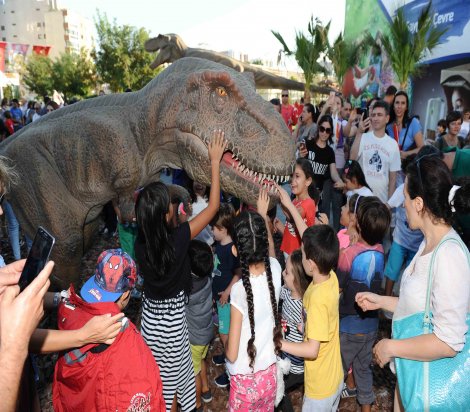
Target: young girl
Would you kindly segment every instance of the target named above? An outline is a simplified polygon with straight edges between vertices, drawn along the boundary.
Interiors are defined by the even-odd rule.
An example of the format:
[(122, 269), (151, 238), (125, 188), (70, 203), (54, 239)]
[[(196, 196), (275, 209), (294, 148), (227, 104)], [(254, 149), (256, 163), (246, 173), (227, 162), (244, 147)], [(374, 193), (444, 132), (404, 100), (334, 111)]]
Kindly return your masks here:
[[(311, 226), (315, 224), (316, 203), (318, 200), (318, 192), (313, 184), (313, 171), (310, 161), (299, 157), (296, 162), (294, 172), (291, 181), (291, 186), (292, 194), (296, 196), (293, 202), (307, 226)], [(295, 250), (300, 248), (300, 237), (298, 231), (293, 223), (292, 218), (289, 213), (285, 212), (287, 220), (286, 225), (276, 219), (276, 229), (283, 232), (283, 238), (280, 249), (287, 255), (289, 255)]]
[(343, 175), (343, 179), (345, 183), (346, 194), (349, 199), (353, 194), (358, 194), (362, 196), (373, 196), (372, 191), (366, 181), (365, 176), (360, 165), (357, 161), (353, 160), (348, 160), (345, 165)]
[(230, 384), (229, 411), (273, 411), (276, 393), (276, 356), (279, 352), (280, 346), (281, 332), (277, 309), (281, 285), (281, 267), (276, 259), (272, 237), (267, 228), (267, 212), (269, 200), (268, 195), (262, 191), (258, 203), (258, 213), (247, 211), (242, 212), (236, 220), (234, 226), (234, 239), (236, 247), (234, 251), (238, 254), (242, 268), (242, 278), (231, 287), (231, 319), (228, 342), (226, 349), (227, 368), (231, 375)]
[(159, 366), (163, 384), (163, 392), (167, 411), (176, 411), (177, 401), (181, 406), (181, 411), (191, 411), (196, 407), (195, 392), (195, 382), (185, 314), (185, 302), (191, 291), (191, 271), (188, 253), (190, 242), (211, 221), (220, 206), (220, 161), (226, 146), (223, 131), (214, 131), (214, 136), (209, 144), (208, 151), (211, 164), (211, 178), (212, 182), (208, 206), (193, 219), (176, 227), (169, 226), (177, 206), (172, 204), (168, 188), (162, 182), (150, 183), (139, 192), (136, 203), (136, 215), (138, 226), (138, 234), (135, 245), (136, 260), (144, 279), (144, 286), (141, 334), (150, 348)]
[[(281, 289), (280, 299), (281, 317), (281, 323), (283, 330), (285, 339), (292, 342), (303, 342), (303, 295), (309, 283), (302, 265), (302, 255), (301, 250), (295, 250), (289, 257), (287, 261), (285, 270), (283, 272), (284, 285)], [(283, 399), (276, 409), (278, 411), (293, 411), (293, 407), (288, 395), (289, 391), (296, 386), (303, 384), (304, 380), (304, 359), (283, 352), (283, 355), (290, 359), (291, 365), (289, 373), (285, 378), (285, 395)]]

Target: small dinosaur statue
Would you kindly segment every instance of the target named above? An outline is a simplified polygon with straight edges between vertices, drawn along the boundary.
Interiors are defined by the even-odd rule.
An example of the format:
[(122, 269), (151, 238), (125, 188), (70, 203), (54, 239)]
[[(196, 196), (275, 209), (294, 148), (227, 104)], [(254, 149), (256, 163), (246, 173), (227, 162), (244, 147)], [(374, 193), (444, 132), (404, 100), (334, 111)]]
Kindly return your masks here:
[(132, 221), (134, 214), (133, 194), (136, 188), (159, 178), (159, 172), (163, 167), (183, 168), (191, 178), (206, 185), (210, 184), (210, 163), (208, 157), (207, 145), (215, 129), (223, 129), (228, 143), (228, 149), (221, 162), (221, 188), (251, 204), (255, 204), (260, 186), (272, 189), (272, 183), (286, 181), (293, 168), (295, 147), (286, 125), (270, 103), (265, 101), (256, 93), (251, 80), (243, 74), (219, 64), (198, 58), (184, 58), (175, 62), (138, 92), (102, 96), (74, 104), (51, 113), (22, 129), (0, 145), (0, 153), (12, 159), (22, 182), (11, 189), (8, 197), (24, 230), (31, 238), (40, 224), (57, 237), (52, 257), (56, 263), (56, 272), (65, 286), (78, 279), (81, 258), (93, 239), (103, 205), (112, 199), (116, 201), (124, 221)]

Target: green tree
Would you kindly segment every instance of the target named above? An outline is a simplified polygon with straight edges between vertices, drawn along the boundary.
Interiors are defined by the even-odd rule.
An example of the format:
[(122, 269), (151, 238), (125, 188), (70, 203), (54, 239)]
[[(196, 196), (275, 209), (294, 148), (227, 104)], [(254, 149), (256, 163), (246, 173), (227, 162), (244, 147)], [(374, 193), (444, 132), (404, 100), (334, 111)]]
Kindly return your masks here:
[(144, 50), (144, 42), (149, 38), (149, 33), (143, 28), (138, 29), (128, 25), (119, 26), (114, 19), (112, 23), (108, 21), (106, 14), (102, 15), (97, 11), (97, 20), (95, 20), (98, 48), (94, 50), (93, 55), (96, 65), (97, 71), (102, 81), (109, 84), (112, 92), (121, 92), (127, 88), (134, 90), (139, 89), (149, 82), (157, 73), (149, 67), (153, 59), (152, 55)]
[(53, 64), (51, 59), (47, 56), (34, 54), (35, 55), (30, 56), (26, 64), (25, 73), (23, 77), (23, 81), (30, 90), (40, 96), (51, 94), (54, 88), (52, 77), (53, 70), (52, 68)]
[(52, 65), (52, 82), (55, 90), (62, 92), (66, 101), (72, 96), (83, 97), (88, 96), (96, 84), (96, 71), (94, 63), (87, 55), (86, 51), (82, 49), (80, 54), (72, 53), (62, 53)]
[(416, 30), (411, 31), (406, 18), (403, 8), (398, 9), (388, 28), (389, 34), (382, 35), (381, 42), (384, 49), (390, 58), (391, 66), (396, 74), (402, 90), (406, 89), (409, 77), (416, 77), (420, 75), (422, 71), (422, 64), (420, 63), (426, 55), (432, 51), (439, 43), (440, 38), (447, 30), (447, 28), (442, 29), (434, 27), (433, 20), (432, 2), (430, 1), (423, 9), (420, 14), (417, 21)]
[(310, 89), (315, 75), (321, 73), (327, 74), (326, 67), (319, 62), (321, 57), (324, 57), (328, 49), (328, 35), (331, 21), (325, 27), (318, 18), (314, 20), (313, 15), (308, 25), (308, 36), (301, 32), (297, 32), (295, 37), (296, 49), (292, 50), (288, 47), (282, 36), (278, 32), (272, 31), (273, 35), (279, 40), (283, 48), (280, 52), (288, 56), (294, 56), (299, 66), (303, 71), (305, 79), (305, 90), (304, 94), (305, 102), (310, 102)]
[(364, 51), (367, 46), (363, 41), (352, 42), (345, 39), (341, 32), (328, 49), (328, 57), (332, 64), (337, 81), (340, 87), (342, 86), (345, 75), (349, 68), (353, 67), (359, 60)]

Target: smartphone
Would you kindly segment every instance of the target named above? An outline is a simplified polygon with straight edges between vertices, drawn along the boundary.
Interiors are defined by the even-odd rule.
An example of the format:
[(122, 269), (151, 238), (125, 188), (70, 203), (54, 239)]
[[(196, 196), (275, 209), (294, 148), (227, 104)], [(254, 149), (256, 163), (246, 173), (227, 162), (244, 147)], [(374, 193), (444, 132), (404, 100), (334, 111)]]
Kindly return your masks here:
[(329, 99), (330, 101), (334, 101), (334, 100), (336, 93), (334, 91), (330, 91), (329, 95)]
[(43, 228), (39, 227), (37, 231), (30, 251), (26, 260), (24, 268), (20, 277), (19, 284), (21, 291), (25, 289), (37, 276), (42, 270), (48, 261), (54, 244), (56, 239)]

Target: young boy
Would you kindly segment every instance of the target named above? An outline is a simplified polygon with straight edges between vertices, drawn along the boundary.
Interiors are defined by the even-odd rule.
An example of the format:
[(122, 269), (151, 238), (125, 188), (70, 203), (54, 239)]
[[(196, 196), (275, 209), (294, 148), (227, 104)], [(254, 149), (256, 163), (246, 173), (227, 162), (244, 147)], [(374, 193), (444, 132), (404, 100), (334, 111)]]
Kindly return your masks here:
[[(231, 237), (235, 213), (232, 204), (222, 203), (218, 212), (212, 221), (213, 233), (215, 242), (214, 265), (212, 286), (213, 298), (216, 303), (219, 322), (219, 329), (220, 339), (225, 349), (227, 343), (230, 324), (230, 306), (229, 299), (232, 286), (240, 279), (241, 273), (240, 263), (237, 257), (233, 255), (232, 250), (233, 242)], [(219, 387), (226, 387), (230, 384), (228, 376), (225, 372), (214, 380)], [(213, 363), (217, 365), (221, 365), (225, 363), (225, 354), (213, 356)]]
[(339, 293), (338, 281), (334, 270), (338, 262), (339, 246), (337, 237), (333, 229), (328, 225), (320, 225), (307, 228), (303, 233), (302, 240), (302, 263), (306, 273), (312, 280), (304, 295), (305, 337), (303, 342), (297, 343), (282, 340), (282, 351), (305, 358), (305, 391), (302, 412), (316, 411), (336, 411), (339, 403), (343, 380), (343, 373), (341, 361), (339, 335), (339, 315), (338, 311)]
[[(90, 344), (61, 354), (55, 366), (53, 389), (53, 407), (56, 412), (112, 410), (135, 411), (140, 410), (165, 411), (165, 404), (162, 393), (162, 386), (159, 369), (150, 350), (134, 325), (126, 318), (122, 318), (121, 331), (111, 344)], [(106, 314), (115, 315), (124, 309), (128, 304), (131, 292), (135, 284), (137, 273), (134, 261), (120, 249), (113, 249), (102, 252), (99, 257), (94, 275), (85, 283), (80, 292), (81, 296), (77, 295), (72, 284), (69, 290), (69, 297), (59, 304), (58, 313), (58, 325), (60, 330), (70, 330), (79, 329), (93, 316)]]
[(206, 357), (210, 343), (214, 335), (212, 317), (212, 297), (211, 276), (213, 269), (213, 255), (210, 246), (205, 242), (198, 240), (192, 240), (190, 244), (189, 254), (191, 266), (192, 284), (191, 294), (185, 309), (195, 377), (196, 385), (196, 412), (203, 412), (204, 408), (201, 401), (210, 402), (212, 399), (207, 376)]
[[(384, 252), (381, 242), (389, 228), (391, 217), (388, 207), (376, 197), (371, 196), (367, 197), (355, 195), (349, 200), (355, 202), (356, 214), (353, 218), (359, 238), (357, 243), (341, 250), (337, 269), (339, 285), (343, 292), (339, 307), (340, 320), (340, 332), (341, 354), (345, 376), (351, 365), (357, 390), (357, 400), (361, 407), (362, 412), (369, 412), (375, 399), (372, 385), (373, 379), (371, 366), (372, 358), (372, 348), (375, 341), (378, 328), (377, 310), (364, 312), (355, 304), (355, 297), (358, 292), (371, 291), (378, 294), (382, 282), (384, 270)], [(353, 388), (344, 388), (350, 393)]]

